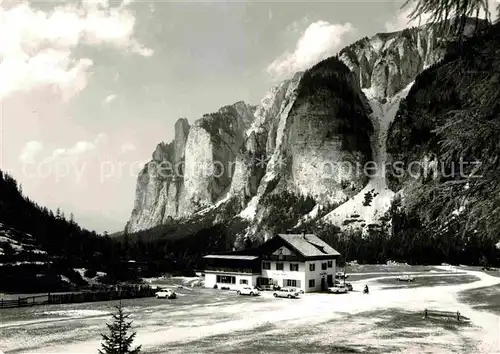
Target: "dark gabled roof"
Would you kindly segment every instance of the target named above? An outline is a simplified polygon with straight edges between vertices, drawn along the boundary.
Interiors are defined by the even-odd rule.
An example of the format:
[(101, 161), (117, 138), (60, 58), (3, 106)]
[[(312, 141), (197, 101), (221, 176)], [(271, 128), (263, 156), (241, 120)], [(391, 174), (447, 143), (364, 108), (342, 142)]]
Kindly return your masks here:
[(312, 258), (330, 258), (339, 256), (341, 254), (338, 252), (314, 234), (278, 234), (278, 235), (268, 240), (258, 247), (250, 249), (238, 251), (228, 252), (221, 254), (212, 254), (202, 257), (205, 259), (222, 259), (245, 260), (250, 261), (258, 259), (263, 254), (268, 254), (273, 252), (283, 244), (291, 248), (303, 259)]
[(335, 257), (341, 254), (338, 252), (314, 234), (280, 234), (276, 236), (282, 239), (304, 257), (311, 257), (330, 256)]

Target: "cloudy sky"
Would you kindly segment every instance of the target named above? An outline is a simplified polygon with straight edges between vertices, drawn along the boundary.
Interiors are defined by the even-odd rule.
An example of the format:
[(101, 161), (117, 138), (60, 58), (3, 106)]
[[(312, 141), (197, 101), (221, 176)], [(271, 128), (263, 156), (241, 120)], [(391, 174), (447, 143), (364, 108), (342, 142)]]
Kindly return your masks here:
[(123, 228), (133, 207), (136, 176), (145, 161), (149, 159), (157, 143), (173, 139), (173, 123), (181, 116), (192, 122), (203, 114), (240, 100), (256, 104), (274, 83), (335, 53), (344, 46), (363, 36), (403, 28), (407, 21), (400, 9), (403, 1), (341, 1), (301, 2), (185, 1), (105, 0), (59, 1), (0, 1), (0, 98), (1, 102), (0, 169), (9, 170), (22, 185), (23, 192), (38, 203), (53, 208), (61, 207), (67, 214), (74, 213), (77, 220), (87, 228), (112, 232)]

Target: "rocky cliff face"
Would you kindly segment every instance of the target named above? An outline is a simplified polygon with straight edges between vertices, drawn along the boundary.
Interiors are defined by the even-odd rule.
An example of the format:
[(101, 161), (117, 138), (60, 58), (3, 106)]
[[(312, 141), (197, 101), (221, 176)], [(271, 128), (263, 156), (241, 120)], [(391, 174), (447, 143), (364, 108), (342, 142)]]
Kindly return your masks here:
[[(372, 164), (373, 170), (368, 172), (370, 176), (369, 180), (364, 189), (333, 210), (324, 217), (324, 221), (338, 225), (344, 228), (368, 228), (376, 225), (389, 208), (396, 192), (388, 186), (386, 173), (387, 167), (393, 160), (392, 155), (387, 153), (387, 141), (390, 129), (402, 102), (410, 90), (416, 78), (427, 68), (439, 62), (448, 50), (448, 46), (446, 42), (436, 36), (434, 29), (427, 25), (419, 28), (411, 28), (398, 32), (383, 34), (378, 34), (369, 39), (365, 38), (342, 50), (339, 56), (357, 77), (372, 109), (371, 120), (374, 126), (374, 132), (371, 137), (373, 156)], [(469, 36), (476, 30), (476, 20), (470, 20), (467, 24), (464, 35)], [(316, 215), (317, 209), (309, 217)]]
[[(187, 218), (198, 212), (211, 209), (230, 201), (234, 214), (251, 222), (247, 235), (253, 237), (266, 227), (260, 223), (269, 209), (263, 204), (266, 196), (285, 192), (314, 199), (316, 206), (308, 217), (317, 217), (320, 209), (329, 208), (325, 221), (341, 224), (355, 214), (358, 218), (351, 224), (361, 227), (376, 221), (388, 207), (394, 194), (387, 186), (385, 175), (379, 169), (387, 160), (386, 144), (387, 132), (398, 110), (400, 100), (404, 98), (416, 77), (425, 69), (441, 59), (446, 48), (430, 27), (424, 26), (362, 39), (342, 50), (337, 57), (329, 58), (310, 69), (278, 84), (268, 92), (256, 108), (241, 102), (221, 108), (218, 112), (206, 115), (190, 126), (185, 118), (177, 121), (175, 139), (170, 144), (159, 144), (150, 162), (139, 175), (134, 209), (126, 230), (133, 232), (166, 223), (170, 218)], [(376, 161), (376, 175), (368, 177), (363, 168), (368, 161)], [(165, 166), (174, 167), (173, 175), (163, 173)], [(371, 195), (371, 203), (365, 204), (367, 192)], [(476, 23), (471, 23), (466, 29), (469, 33)]]
[(318, 64), (309, 70), (302, 76), (298, 89), (297, 97), (288, 115), (282, 147), (282, 162), (285, 168), (282, 172), (285, 182), (280, 182), (288, 191), (300, 195), (313, 197), (319, 204), (339, 201), (366, 185), (366, 177), (357, 173), (352, 165), (362, 164), (371, 159), (372, 151), (369, 143), (373, 128), (367, 114), (369, 108), (354, 75), (337, 58), (330, 58)]
[(175, 125), (175, 139), (168, 144), (160, 143), (152, 155), (152, 159), (139, 174), (136, 190), (136, 198), (131, 218), (126, 227), (127, 232), (133, 232), (156, 226), (166, 222), (171, 218), (179, 218), (186, 217), (212, 204), (222, 197), (231, 184), (232, 169), (240, 148), (245, 139), (245, 133), (253, 120), (253, 115), (255, 108), (243, 102), (239, 102), (222, 108), (217, 112), (205, 115), (191, 126), (185, 118), (178, 120)]
[[(372, 97), (383, 100), (394, 96), (409, 84), (426, 68), (441, 60), (446, 51), (446, 45), (436, 34), (434, 28), (428, 25), (420, 27), (414, 27), (391, 33), (380, 33), (370, 38), (366, 37), (343, 49), (339, 54), (340, 59), (344, 62), (355, 75), (362, 89), (370, 89)], [(471, 19), (467, 22), (464, 35), (469, 37), (476, 29), (476, 21)]]

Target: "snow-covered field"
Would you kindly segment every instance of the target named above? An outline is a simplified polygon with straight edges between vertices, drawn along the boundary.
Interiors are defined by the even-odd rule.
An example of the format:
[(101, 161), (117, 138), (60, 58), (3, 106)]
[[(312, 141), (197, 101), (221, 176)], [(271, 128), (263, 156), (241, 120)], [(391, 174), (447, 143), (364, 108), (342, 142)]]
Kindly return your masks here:
[[(436, 270), (408, 267), (402, 267), (404, 272), (413, 273), (420, 286), (412, 287), (397, 282), (395, 272), (384, 274), (378, 271), (362, 280), (352, 282), (355, 291), (347, 294), (305, 294), (299, 299), (274, 299), (269, 292), (260, 297), (239, 296), (232, 292), (200, 288), (178, 289), (179, 298), (174, 300), (140, 299), (123, 301), (137, 331), (136, 344), (142, 344), (144, 353), (332, 353), (366, 352), (371, 353), (500, 353), (500, 317), (494, 312), (476, 310), (470, 302), (462, 302), (460, 293), (498, 286), (500, 279), (478, 271), (468, 270), (454, 270), (444, 267)], [(6, 353), (95, 353), (100, 344), (99, 332), (103, 332), (114, 302), (44, 306), (0, 311), (0, 349)], [(424, 308), (461, 313), (471, 319), (470, 324), (452, 319), (422, 319)], [(365, 295), (360, 291), (365, 284), (370, 285), (370, 295)]]

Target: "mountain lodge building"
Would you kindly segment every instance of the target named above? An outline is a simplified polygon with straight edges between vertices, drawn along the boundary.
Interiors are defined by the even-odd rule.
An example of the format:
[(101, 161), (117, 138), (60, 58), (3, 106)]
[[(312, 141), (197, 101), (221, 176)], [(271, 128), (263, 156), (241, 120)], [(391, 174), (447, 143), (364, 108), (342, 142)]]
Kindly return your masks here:
[(207, 265), (205, 269), (205, 286), (211, 288), (224, 288), (235, 289), (245, 286), (258, 286), (264, 288), (275, 286), (284, 287), (293, 287), (308, 292), (324, 290), (328, 287), (333, 285), (335, 277), (337, 258), (341, 254), (334, 249), (314, 234), (278, 234), (260, 246), (249, 250), (220, 254), (208, 255), (204, 257)]

